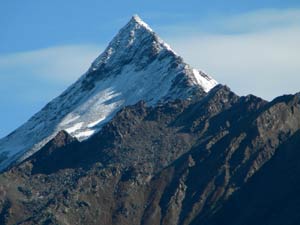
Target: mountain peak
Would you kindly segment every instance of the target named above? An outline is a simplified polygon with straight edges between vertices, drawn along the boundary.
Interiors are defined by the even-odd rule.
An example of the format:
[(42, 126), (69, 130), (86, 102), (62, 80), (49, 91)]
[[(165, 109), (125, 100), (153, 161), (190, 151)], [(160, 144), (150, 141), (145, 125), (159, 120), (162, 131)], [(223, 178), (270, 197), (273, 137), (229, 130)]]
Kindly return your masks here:
[(140, 101), (144, 101), (147, 105), (152, 106), (177, 99), (189, 99), (197, 96), (205, 96), (217, 83), (214, 79), (202, 72), (192, 68), (179, 56), (139, 17), (135, 14), (111, 41), (105, 51), (96, 58), (86, 73), (58, 97), (53, 100), (27, 122), (8, 136), (0, 140), (0, 169), (15, 161), (19, 162), (27, 158), (42, 147), (60, 131), (64, 130), (80, 141), (87, 139), (100, 130), (104, 124), (111, 120), (119, 110), (126, 106), (133, 105)]
[(145, 23), (138, 15), (134, 15), (126, 25), (122, 28), (120, 30), (110, 43), (103, 53), (92, 63), (90, 70), (94, 71), (98, 69), (103, 67), (103, 65), (108, 63), (111, 64), (124, 64), (124, 62), (139, 61), (147, 60), (146, 58), (150, 55), (154, 55), (158, 53), (163, 50), (167, 50), (173, 53), (175, 53), (162, 39), (158, 37), (148, 24)]
[(139, 15), (137, 14), (135, 14), (131, 17), (131, 21), (134, 21), (138, 23), (141, 22), (139, 21), (143, 22)]
[(132, 16), (130, 21), (128, 22), (132, 24), (137, 24), (143, 27), (152, 32), (153, 32), (153, 31), (148, 24), (143, 21), (137, 14), (136, 14)]

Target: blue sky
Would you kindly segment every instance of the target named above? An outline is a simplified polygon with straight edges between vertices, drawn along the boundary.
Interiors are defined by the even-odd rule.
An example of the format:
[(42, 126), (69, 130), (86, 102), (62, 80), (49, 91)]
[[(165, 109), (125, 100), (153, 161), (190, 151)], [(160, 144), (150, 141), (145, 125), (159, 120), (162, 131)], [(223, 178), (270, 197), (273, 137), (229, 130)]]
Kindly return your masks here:
[(87, 0), (54, 0), (50, 1), (28, 0), (24, 1), (16, 0), (1, 0), (0, 5), (0, 123), (0, 137), (6, 135), (24, 122), (50, 100), (56, 96), (88, 69), (91, 62), (101, 52), (116, 33), (130, 18), (134, 14), (138, 14), (167, 42), (193, 66), (208, 73), (221, 83), (227, 84), (234, 91), (241, 95), (253, 93), (269, 100), (278, 95), (300, 91), (300, 43), (300, 0), (251, 0), (245, 1), (239, 0), (212, 0), (208, 1), (194, 0), (187, 1), (165, 0), (140, 1), (128, 0), (117, 1)]

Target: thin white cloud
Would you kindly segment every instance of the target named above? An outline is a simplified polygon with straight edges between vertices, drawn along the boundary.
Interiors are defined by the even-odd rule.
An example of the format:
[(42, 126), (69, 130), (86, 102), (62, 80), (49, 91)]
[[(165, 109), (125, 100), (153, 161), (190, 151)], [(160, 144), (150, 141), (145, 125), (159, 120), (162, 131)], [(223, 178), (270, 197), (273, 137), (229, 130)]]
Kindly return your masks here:
[(270, 29), (294, 26), (299, 27), (300, 23), (299, 24), (300, 18), (300, 9), (286, 9), (282, 10), (278, 9), (264, 9), (262, 10), (253, 11), (239, 15), (238, 15), (223, 19), (218, 22), (220, 27), (222, 27), (228, 31), (239, 32), (237, 31), (244, 32), (262, 31), (266, 29)]
[[(240, 95), (254, 94), (270, 100), (275, 97), (284, 94), (299, 92), (300, 88), (300, 20), (293, 20), (300, 17), (300, 10), (286, 10), (282, 11), (268, 10), (253, 12), (222, 20), (223, 27), (220, 31), (231, 30), (231, 34), (217, 33), (191, 32), (187, 35), (185, 32), (180, 32), (181, 28), (177, 27), (177, 37), (171, 36), (167, 40), (184, 59), (195, 67), (203, 70), (210, 74), (220, 82), (228, 85)], [(184, 26), (182, 30), (188, 30), (192, 31), (192, 27)]]
[(60, 46), (37, 50), (4, 55), (0, 55), (0, 80), (18, 78), (20, 82), (23, 78), (25, 80), (27, 79), (46, 80), (50, 82), (54, 82), (65, 83), (72, 82), (86, 71), (91, 64), (92, 60), (96, 58), (100, 51), (101, 47), (94, 45), (75, 45), (73, 46)]
[(271, 29), (294, 26), (299, 27), (300, 15), (300, 9), (265, 9), (259, 10), (246, 12), (241, 14), (228, 15), (220, 14), (221, 15), (215, 14), (209, 15), (205, 18), (189, 20), (183, 19), (189, 17), (189, 15), (178, 15), (179, 19), (175, 20), (176, 22), (163, 25), (158, 27), (158, 31), (166, 34), (172, 36), (182, 35), (187, 36), (199, 33), (220, 34), (226, 34), (247, 33), (260, 31), (264, 31), (267, 29)]
[[(77, 46), (61, 46), (25, 52), (4, 55), (0, 55), (0, 105), (5, 106), (8, 108), (16, 108), (20, 107), (20, 110), (26, 106), (26, 110), (30, 111), (32, 115), (35, 111), (31, 112), (30, 107), (33, 109), (40, 108), (59, 94), (85, 72), (89, 67), (91, 63), (99, 54), (101, 47), (93, 45), (79, 45)], [(3, 109), (0, 113), (0, 117), (4, 113)]]

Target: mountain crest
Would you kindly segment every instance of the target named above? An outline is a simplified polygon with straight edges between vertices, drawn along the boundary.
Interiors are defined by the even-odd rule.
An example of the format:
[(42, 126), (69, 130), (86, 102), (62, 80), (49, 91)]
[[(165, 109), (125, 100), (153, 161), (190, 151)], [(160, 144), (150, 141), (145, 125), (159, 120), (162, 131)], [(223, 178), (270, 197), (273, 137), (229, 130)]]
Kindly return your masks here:
[(134, 15), (131, 19), (118, 33), (109, 44), (105, 51), (93, 62), (91, 67), (89, 71), (95, 71), (102, 68), (106, 63), (115, 64), (122, 63), (122, 65), (129, 63), (134, 60), (141, 61), (148, 64), (160, 51), (165, 50), (170, 54), (172, 54), (174, 58), (176, 54), (170, 47), (170, 46), (157, 36), (153, 30), (138, 16)]
[(64, 130), (80, 141), (87, 139), (102, 129), (103, 125), (112, 119), (120, 109), (126, 106), (135, 104), (140, 101), (144, 101), (147, 105), (152, 106), (177, 99), (190, 99), (196, 95), (202, 97), (217, 84), (215, 80), (202, 72), (192, 68), (179, 56), (144, 22), (137, 16), (133, 16), (127, 24), (119, 31), (102, 54), (96, 58), (89, 69), (82, 77), (59, 96), (50, 102), (27, 122), (8, 136), (0, 140), (0, 170), (15, 161), (19, 162), (24, 160), (37, 151), (56, 135), (59, 131)]
[(142, 20), (136, 13), (135, 15), (133, 15), (130, 21), (129, 22), (129, 23), (134, 24), (140, 24), (138, 25), (142, 26), (152, 32), (154, 31), (149, 27), (149, 25)]

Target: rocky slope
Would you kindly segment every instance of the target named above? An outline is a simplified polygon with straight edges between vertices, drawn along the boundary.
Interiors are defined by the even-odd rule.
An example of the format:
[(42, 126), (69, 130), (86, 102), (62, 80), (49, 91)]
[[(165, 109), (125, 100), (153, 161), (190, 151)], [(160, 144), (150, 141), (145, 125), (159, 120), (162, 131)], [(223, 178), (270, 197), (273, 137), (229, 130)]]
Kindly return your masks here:
[(299, 147), (300, 111), (300, 94), (283, 96), (269, 102), (251, 95), (244, 97), (237, 96), (226, 86), (218, 85), (204, 97), (200, 95), (187, 99), (180, 99), (153, 105), (141, 101), (132, 106), (125, 107), (95, 135), (81, 143), (64, 131), (60, 132), (40, 150), (18, 165), (11, 168), (0, 176), (0, 224), (97, 224), (110, 225), (115, 224), (127, 225), (143, 224), (184, 225), (193, 224), (255, 224), (259, 225), (292, 224), (299, 224), (300, 220), (297, 212), (299, 200), (297, 194), (299, 187), (298, 151)]

